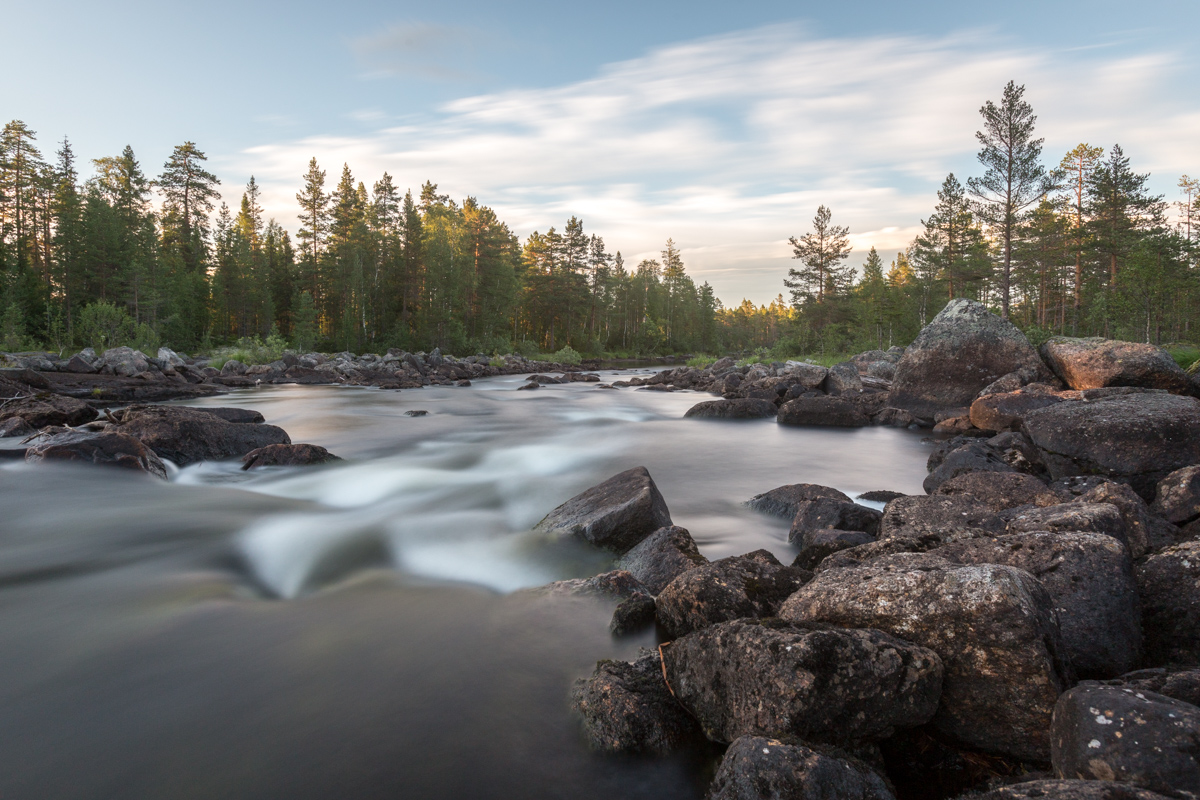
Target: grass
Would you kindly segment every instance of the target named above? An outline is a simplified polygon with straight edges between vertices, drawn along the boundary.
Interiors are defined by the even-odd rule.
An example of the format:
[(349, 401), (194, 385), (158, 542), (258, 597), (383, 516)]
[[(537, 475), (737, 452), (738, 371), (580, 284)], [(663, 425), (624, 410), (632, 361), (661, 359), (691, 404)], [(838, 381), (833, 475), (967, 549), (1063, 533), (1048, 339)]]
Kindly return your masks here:
[(1182, 368), (1194, 374), (1194, 370), (1200, 363), (1200, 347), (1189, 344), (1177, 344), (1173, 345), (1169, 345), (1165, 348), (1178, 365)]

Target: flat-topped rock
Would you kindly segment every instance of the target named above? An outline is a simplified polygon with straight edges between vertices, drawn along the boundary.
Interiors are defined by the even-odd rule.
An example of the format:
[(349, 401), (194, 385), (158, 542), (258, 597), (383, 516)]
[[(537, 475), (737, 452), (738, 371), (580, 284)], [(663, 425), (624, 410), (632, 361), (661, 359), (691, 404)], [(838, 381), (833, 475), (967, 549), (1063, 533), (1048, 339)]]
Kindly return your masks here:
[(1152, 344), (1092, 338), (1053, 337), (1041, 345), (1039, 352), (1049, 368), (1072, 389), (1080, 390), (1111, 387), (1132, 387), (1160, 389), (1179, 394), (1192, 394), (1193, 389), (1187, 375), (1164, 349)]

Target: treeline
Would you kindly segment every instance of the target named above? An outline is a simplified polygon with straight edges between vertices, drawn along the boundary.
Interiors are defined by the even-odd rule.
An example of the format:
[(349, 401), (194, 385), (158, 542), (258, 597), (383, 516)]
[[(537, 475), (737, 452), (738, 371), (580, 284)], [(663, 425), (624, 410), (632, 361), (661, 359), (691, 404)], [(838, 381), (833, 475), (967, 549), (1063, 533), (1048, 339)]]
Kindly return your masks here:
[(550, 352), (569, 346), (583, 353), (720, 350), (719, 303), (708, 284), (697, 286), (687, 274), (678, 248), (668, 239), (661, 257), (629, 267), (577, 218), (520, 242), (494, 211), (470, 196), (458, 204), (427, 181), (416, 195), (401, 191), (386, 172), (368, 189), (345, 165), (334, 183), (313, 158), (297, 195), (299, 228), (295, 238), (275, 219), (264, 219), (259, 187), (252, 176), (235, 208), (217, 204), (219, 179), (205, 168), (206, 155), (190, 141), (175, 148), (158, 176), (149, 176), (128, 146), (119, 156), (94, 160), (94, 174), (82, 181), (69, 141), (63, 141), (52, 164), (42, 158), (34, 132), (18, 120), (5, 126), (0, 143), (0, 349), (126, 344), (152, 349), (163, 343), (182, 350), (205, 349), (247, 338), (283, 337), (299, 349), (378, 351), (394, 346), (423, 351), (438, 347), (453, 353)]
[(977, 134), (983, 175), (963, 182), (948, 174), (920, 234), (887, 265), (872, 247), (859, 271), (849, 265), (848, 228), (833, 224), (831, 210), (821, 205), (807, 235), (791, 239), (793, 257), (801, 262), (783, 282), (791, 295), (789, 314), (781, 302), (743, 315), (765, 328), (772, 319), (780, 338), (758, 344), (790, 352), (842, 352), (907, 343), (953, 296), (969, 297), (995, 308), (1038, 341), (1053, 335), (1101, 336), (1161, 344), (1196, 341), (1200, 315), (1200, 271), (1197, 264), (1200, 212), (1200, 182), (1183, 175), (1178, 184), (1183, 199), (1170, 203), (1147, 189), (1149, 175), (1137, 172), (1119, 144), (1106, 150), (1085, 143), (1071, 149), (1056, 166), (1047, 167), (1042, 158), (1043, 139), (1033, 137), (1036, 117), (1023, 96), (1025, 88), (1009, 82), (998, 105), (988, 101), (981, 110), (983, 127)]

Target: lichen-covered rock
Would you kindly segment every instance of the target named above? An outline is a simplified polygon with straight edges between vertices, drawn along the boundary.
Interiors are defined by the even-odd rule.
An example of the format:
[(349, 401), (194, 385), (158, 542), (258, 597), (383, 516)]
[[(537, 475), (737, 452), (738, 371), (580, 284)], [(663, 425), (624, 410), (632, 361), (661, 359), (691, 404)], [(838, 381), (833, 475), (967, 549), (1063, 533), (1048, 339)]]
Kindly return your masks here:
[(969, 406), (981, 390), (1002, 376), (1014, 371), (1029, 370), (1038, 375), (1049, 375), (1029, 341), (1014, 325), (990, 313), (981, 303), (956, 297), (919, 334), (898, 363), (892, 386), (889, 404), (909, 411), (919, 418), (932, 420), (938, 412), (946, 409)]
[(843, 531), (855, 531), (869, 534), (873, 537), (878, 532), (881, 512), (852, 502), (824, 498), (802, 502), (798, 507), (789, 532), (789, 542), (802, 547), (806, 534), (822, 530), (835, 529)]
[(757, 419), (773, 417), (777, 414), (778, 409), (774, 403), (767, 399), (747, 398), (736, 398), (701, 402), (690, 408), (685, 414), (685, 418), (718, 419)]
[(798, 624), (822, 623), (883, 630), (937, 652), (945, 668), (941, 703), (932, 723), (940, 732), (970, 747), (1032, 761), (1049, 760), (1048, 727), (1056, 699), (1072, 680), (1051, 598), (1038, 580), (1023, 570), (1001, 565), (957, 565), (931, 554), (902, 554), (879, 559), (860, 567), (824, 570), (783, 604), (779, 615)]
[(1200, 465), (1192, 465), (1172, 472), (1160, 481), (1156, 488), (1156, 494), (1151, 510), (1156, 514), (1175, 524), (1184, 524), (1200, 516)]
[(942, 679), (942, 663), (932, 650), (896, 638), (878, 630), (852, 630), (792, 624), (778, 620), (741, 620), (706, 627), (661, 647), (669, 685), (678, 701), (699, 723), (706, 735), (715, 741), (730, 742), (744, 735), (794, 735), (805, 739), (837, 742), (888, 738), (897, 727), (917, 726), (929, 720), (937, 707)]
[(858, 405), (843, 397), (825, 396), (801, 397), (786, 402), (779, 408), (777, 423), (785, 425), (847, 427), (863, 427), (870, 424), (870, 418), (862, 413)]
[(1177, 527), (1152, 513), (1146, 503), (1129, 485), (1101, 479), (1087, 486), (1081, 486), (1076, 501), (1081, 503), (1110, 504), (1116, 508), (1125, 524), (1127, 544), (1133, 557), (1137, 559), (1148, 553), (1173, 545), (1186, 538)]
[(859, 760), (821, 752), (801, 742), (791, 739), (783, 740), (758, 736), (743, 736), (735, 740), (726, 751), (708, 792), (707, 800), (845, 800), (895, 800), (885, 780), (874, 770)]
[(1012, 517), (1008, 523), (1007, 530), (1012, 533), (1041, 531), (1056, 532), (1090, 532), (1104, 534), (1115, 538), (1123, 543), (1128, 544), (1128, 531), (1117, 507), (1108, 503), (1071, 502), (1026, 510)]
[(625, 553), (655, 531), (673, 524), (666, 503), (646, 468), (637, 467), (618, 474), (572, 498), (552, 511), (534, 527), (535, 531), (561, 536), (580, 537), (597, 546), (621, 555)]
[(847, 503), (852, 502), (847, 495), (833, 488), (814, 484), (792, 484), (775, 488), (770, 491), (756, 496), (746, 502), (747, 506), (762, 513), (785, 518), (790, 520), (794, 518), (801, 504), (811, 501), (825, 499), (834, 500)]
[(976, 427), (984, 431), (1000, 432), (1019, 429), (1020, 423), (1028, 412), (1060, 403), (1064, 399), (1052, 394), (1036, 392), (1013, 391), (986, 395), (975, 400), (970, 406), (970, 421)]
[(1061, 778), (1115, 781), (1173, 795), (1179, 793), (1186, 797), (1200, 796), (1200, 708), (1153, 692), (1089, 684), (1083, 684), (1063, 694), (1055, 709), (1051, 728), (1052, 758), (1055, 774)]
[(721, 559), (685, 572), (674, 579), (657, 596), (658, 620), (671, 636), (678, 637), (716, 623), (742, 618), (774, 616), (781, 603), (811, 577), (811, 573), (796, 567), (785, 567), (769, 552), (761, 550), (746, 555)]
[(701, 555), (689, 532), (682, 527), (671, 526), (659, 529), (630, 550), (617, 563), (618, 568), (628, 571), (643, 584), (653, 594), (657, 594), (679, 575), (691, 569), (708, 564), (708, 559)]
[(1158, 667), (1138, 670), (1124, 674), (1114, 679), (1100, 681), (1103, 685), (1143, 692), (1150, 691), (1190, 704), (1200, 706), (1200, 667)]
[(985, 792), (963, 796), (962, 800), (1166, 800), (1166, 796), (1138, 787), (1101, 780), (1056, 780), (1042, 779), (1011, 784), (997, 787)]
[(72, 431), (40, 438), (26, 449), (25, 456), (27, 462), (34, 463), (49, 461), (74, 461), (106, 466), (113, 466), (146, 473), (165, 480), (168, 476), (165, 466), (159, 457), (148, 447), (136, 438), (110, 431), (96, 433)]
[(825, 367), (804, 362), (788, 361), (780, 371), (780, 376), (786, 377), (795, 384), (805, 389), (815, 389), (821, 385), (827, 377), (829, 369)]
[(82, 400), (55, 394), (38, 394), (8, 399), (0, 410), (0, 421), (18, 417), (34, 430), (49, 426), (78, 426), (98, 418), (98, 412)]
[(904, 496), (891, 501), (885, 506), (880, 522), (879, 539), (886, 539), (901, 530), (935, 533), (967, 529), (991, 531), (998, 534), (1005, 532), (1005, 522), (998, 514), (972, 498), (961, 496)]
[(938, 466), (923, 480), (923, 488), (929, 494), (933, 494), (945, 482), (961, 475), (977, 472), (1000, 473), (1011, 473), (1016, 471), (1013, 467), (1004, 461), (996, 451), (983, 442), (974, 442), (958, 447), (945, 455)]
[(851, 361), (837, 363), (831, 368), (824, 382), (823, 387), (828, 394), (837, 396), (839, 395), (857, 393), (863, 391), (863, 383), (856, 365)]
[(966, 497), (993, 511), (999, 511), (1049, 500), (1058, 499), (1044, 482), (1033, 476), (1018, 472), (968, 472), (946, 481), (939, 486), (933, 494)]
[(1152, 555), (1135, 568), (1141, 601), (1144, 639), (1144, 664), (1153, 667), (1175, 664), (1200, 664), (1200, 541), (1191, 541), (1172, 546)]
[(585, 735), (594, 749), (611, 752), (638, 752), (667, 753), (699, 735), (697, 724), (675, 700), (665, 682), (658, 652), (644, 650), (637, 660), (631, 663), (607, 660), (598, 662), (592, 677), (577, 681), (572, 692), (572, 708), (582, 716)]
[(342, 460), (341, 458), (330, 453), (325, 447), (309, 444), (273, 444), (253, 450), (242, 458), (243, 470), (271, 466), (307, 466)]
[(1053, 337), (1042, 344), (1040, 352), (1047, 366), (1072, 389), (1080, 390), (1110, 387), (1135, 387), (1164, 390), (1179, 394), (1190, 394), (1191, 388), (1187, 375), (1164, 349), (1151, 344), (1092, 338)]
[(145, 372), (150, 369), (150, 358), (143, 353), (126, 346), (107, 349), (100, 360), (99, 365), (105, 371), (124, 377), (131, 377)]
[(825, 529), (805, 531), (798, 541), (793, 542), (801, 549), (791, 565), (810, 570), (816, 569), (824, 559), (838, 552), (876, 542), (875, 537), (865, 532)]
[(162, 458), (169, 459), (181, 466), (205, 460), (217, 460), (246, 455), (253, 450), (273, 444), (291, 444), (290, 439), (285, 431), (273, 425), (232, 423), (200, 409), (180, 406), (150, 406), (136, 405), (110, 413), (109, 417), (119, 424), (118, 432), (138, 438)]

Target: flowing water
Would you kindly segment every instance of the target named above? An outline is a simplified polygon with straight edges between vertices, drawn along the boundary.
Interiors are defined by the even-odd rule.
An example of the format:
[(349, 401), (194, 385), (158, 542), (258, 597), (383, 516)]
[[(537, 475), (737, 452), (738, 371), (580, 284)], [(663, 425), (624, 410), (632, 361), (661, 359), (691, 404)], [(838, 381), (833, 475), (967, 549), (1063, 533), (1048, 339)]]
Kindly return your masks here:
[(847, 430), (782, 427), (772, 421), (722, 422), (682, 419), (685, 410), (709, 395), (602, 389), (584, 382), (518, 392), (521, 377), (478, 380), (473, 386), (393, 392), (369, 388), (284, 386), (241, 391), (194, 403), (254, 408), (297, 441), (323, 445), (346, 461), (316, 468), (240, 472), (238, 463), (204, 463), (175, 471), (169, 484), (105, 469), (0, 462), (0, 798), (695, 798), (703, 795), (704, 752), (662, 759), (605, 756), (589, 752), (568, 707), (568, 687), (600, 658), (631, 658), (655, 641), (653, 631), (617, 642), (606, 632), (611, 607), (590, 601), (533, 599), (512, 591), (558, 579), (596, 574), (611, 564), (597, 552), (532, 535), (528, 529), (556, 504), (619, 471), (645, 464), (666, 499), (675, 523), (687, 527), (709, 559), (767, 547), (787, 563), (794, 555), (785, 522), (750, 512), (741, 504), (753, 495), (786, 483), (817, 482), (854, 494), (874, 489), (919, 493), (927, 450), (915, 433), (881, 428)]

